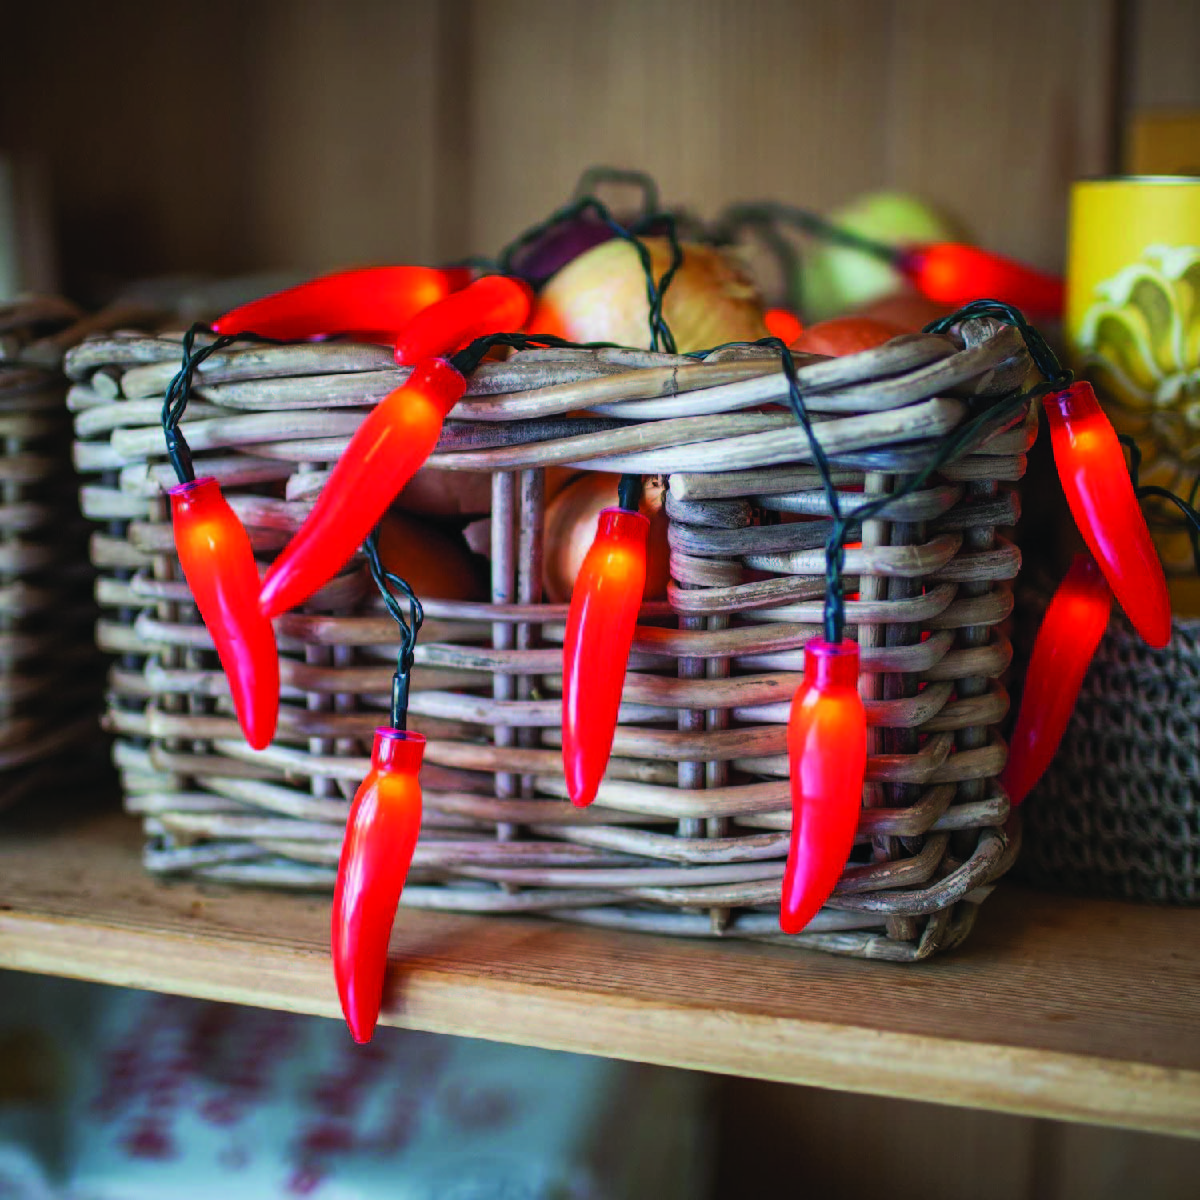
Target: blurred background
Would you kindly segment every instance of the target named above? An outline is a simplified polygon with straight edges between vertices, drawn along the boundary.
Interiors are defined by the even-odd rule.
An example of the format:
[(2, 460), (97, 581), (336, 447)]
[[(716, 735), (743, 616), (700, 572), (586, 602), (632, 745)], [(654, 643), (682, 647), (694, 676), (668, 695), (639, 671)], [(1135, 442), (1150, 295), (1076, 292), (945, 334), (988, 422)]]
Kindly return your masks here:
[(354, 1047), (340, 1021), (0, 971), (0, 1196), (8, 1200), (203, 1200), (218, 1192), (228, 1200), (294, 1196), (474, 1200), (729, 1200), (795, 1191), (814, 1200), (850, 1200), (887, 1195), (909, 1200), (1092, 1200), (1192, 1198), (1200, 1154), (1190, 1140), (701, 1074), (552, 1051), (382, 1027), (369, 1047)]
[(685, 203), (707, 217), (732, 200), (771, 197), (826, 211), (865, 191), (887, 187), (917, 194), (955, 218), (981, 244), (1055, 270), (1064, 266), (1067, 188), (1072, 179), (1119, 170), (1130, 160), (1144, 114), (1200, 104), (1200, 7), (1189, 0), (1014, 0), (986, 7), (935, 0), (577, 0), (211, 0), (203, 6), (119, 0), (58, 3), (5, 5), (0, 138), (26, 197), (28, 281), (95, 303), (128, 278), (186, 271), (218, 276), (282, 268), (312, 271), (349, 263), (441, 259), (494, 250), (566, 198), (583, 168), (598, 162), (647, 169), (657, 177), (666, 203)]

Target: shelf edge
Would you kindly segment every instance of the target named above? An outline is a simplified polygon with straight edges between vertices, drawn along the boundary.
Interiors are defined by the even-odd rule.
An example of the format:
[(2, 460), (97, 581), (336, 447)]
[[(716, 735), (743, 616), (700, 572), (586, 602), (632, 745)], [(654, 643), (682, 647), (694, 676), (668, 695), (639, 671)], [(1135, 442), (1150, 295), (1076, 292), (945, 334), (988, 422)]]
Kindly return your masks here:
[[(1200, 1138), (1200, 1073), (1111, 1059), (715, 1009), (649, 1002), (557, 984), (516, 984), (419, 965), (408, 972), (394, 963), (381, 1024), (824, 1088)], [(313, 950), (259, 944), (201, 934), (171, 933), (11, 911), (0, 912), (0, 967), (335, 1018), (340, 1016), (327, 959)]]

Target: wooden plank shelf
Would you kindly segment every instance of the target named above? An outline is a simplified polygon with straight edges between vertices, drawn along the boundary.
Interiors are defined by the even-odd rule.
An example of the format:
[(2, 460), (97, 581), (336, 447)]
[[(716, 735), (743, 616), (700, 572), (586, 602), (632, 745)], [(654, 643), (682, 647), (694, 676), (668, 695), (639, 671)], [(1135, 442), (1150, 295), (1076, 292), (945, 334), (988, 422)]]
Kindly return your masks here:
[[(917, 967), (848, 960), (773, 946), (666, 939), (527, 919), (478, 918), (403, 910), (396, 929), (383, 1023), (771, 1080), (1200, 1137), (1200, 912), (1055, 897), (1004, 884), (983, 907), (978, 926), (960, 951)], [(0, 966), (332, 1017), (339, 1016), (327, 955), (328, 903), (326, 899), (156, 881), (140, 867), (141, 830), (131, 818), (109, 813), (59, 821), (8, 818), (0, 824)]]

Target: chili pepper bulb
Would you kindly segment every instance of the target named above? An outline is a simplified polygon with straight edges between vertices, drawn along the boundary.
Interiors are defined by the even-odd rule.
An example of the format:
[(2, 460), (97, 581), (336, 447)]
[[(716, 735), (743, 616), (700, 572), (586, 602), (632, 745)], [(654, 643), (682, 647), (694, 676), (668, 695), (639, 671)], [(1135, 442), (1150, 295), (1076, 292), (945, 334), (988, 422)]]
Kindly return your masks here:
[(1062, 278), (1039, 271), (1012, 259), (969, 245), (957, 243), (930, 243), (903, 248), (898, 254), (896, 266), (925, 298), (957, 308), (983, 296), (1006, 302), (1030, 314), (1060, 316), (1064, 306), (1065, 290)]
[(279, 663), (274, 631), (258, 606), (259, 576), (248, 535), (213, 477), (204, 477), (170, 488), (174, 540), (180, 564), (204, 624), (209, 631), (230, 686), (237, 719), (249, 744), (256, 749), (264, 749), (274, 737), (279, 707)]
[(576, 579), (570, 602), (564, 647), (562, 717), (564, 770), (570, 799), (579, 808), (593, 802), (610, 758), (631, 645), (645, 586), (649, 520), (639, 512), (614, 507), (601, 510), (597, 532)]
[(522, 281), (508, 277), (494, 275), (481, 278), (464, 289), (436, 302), (415, 315), (400, 331), (395, 340), (395, 361), (400, 365), (410, 365), (433, 356), (453, 353), (477, 338), (491, 333), (521, 330), (529, 316), (533, 301), (533, 291)]
[(359, 787), (351, 805), (337, 873), (331, 920), (332, 957), (334, 973), (343, 1014), (356, 1043), (370, 1041), (381, 1007), (391, 931), (419, 832), (423, 804), (419, 776), (426, 740), (421, 734), (382, 727), (375, 731), (370, 770)]
[(789, 310), (782, 308), (769, 308), (764, 314), (764, 323), (769, 334), (780, 339), (785, 345), (790, 347), (803, 332), (803, 326), (800, 320)]
[(1170, 599), (1165, 575), (1131, 481), (1121, 445), (1089, 382), (1081, 381), (1043, 400), (1058, 474), (1075, 523), (1116, 598), (1140, 636), (1153, 648), (1165, 647), (1171, 636)]
[(335, 272), (242, 305), (219, 317), (212, 327), (217, 335), (233, 335), (251, 332), (276, 339), (295, 340), (369, 330), (386, 330), (394, 333), (425, 308), (468, 284), (472, 272), (461, 268), (438, 269), (419, 266), (383, 266)]
[(333, 470), (308, 517), (267, 573), (259, 599), (263, 612), (271, 618), (305, 601), (347, 562), (380, 519), (390, 503), (424, 463), (437, 444), (445, 417), (466, 389), (466, 378), (446, 360), (434, 357), (418, 364), (405, 384), (388, 395), (365, 419)]
[(1112, 595), (1105, 578), (1090, 554), (1077, 555), (1054, 595), (1040, 625), (1027, 672), (1018, 718), (1009, 749), (1009, 758), (1001, 780), (1014, 807), (1020, 805), (1044, 773), (1056, 753), (1067, 726), (1086, 672), (1109, 623)]
[(789, 854), (784, 876), (779, 924), (785, 933), (797, 934), (811, 921), (835, 888), (852, 850), (861, 807), (867, 755), (866, 712), (858, 692), (859, 648), (849, 639), (836, 644), (815, 638), (806, 644), (804, 680), (793, 698), (789, 719), (788, 740), (793, 814)]

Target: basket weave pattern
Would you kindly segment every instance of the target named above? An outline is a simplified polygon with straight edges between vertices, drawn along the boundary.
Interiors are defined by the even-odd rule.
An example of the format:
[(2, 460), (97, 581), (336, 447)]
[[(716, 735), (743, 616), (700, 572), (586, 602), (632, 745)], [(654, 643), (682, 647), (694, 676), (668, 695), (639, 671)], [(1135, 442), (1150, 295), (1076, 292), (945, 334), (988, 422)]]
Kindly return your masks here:
[(1171, 641), (1163, 650), (1151, 650), (1120, 616), (1109, 627), (1081, 688), (1075, 710), (1055, 760), (1023, 809), (1026, 847), (1022, 870), (1037, 882), (1057, 888), (1118, 898), (1186, 904), (1200, 903), (1200, 663), (1200, 620), (1175, 619)]
[(102, 691), (102, 668), (90, 634), (96, 611), (90, 600), (91, 570), (86, 560), (87, 527), (81, 522), (76, 496), (78, 484), (70, 467), (71, 424), (64, 402), (66, 386), (61, 367), (64, 336), (68, 336), (78, 315), (72, 304), (47, 296), (0, 307), (0, 673), (0, 771), (5, 772), (0, 802), (12, 800), (46, 779), (28, 769), (59, 756), (65, 748), (97, 738), (96, 707)]
[[(965, 937), (981, 900), (1016, 852), (1003, 833), (1008, 801), (994, 783), (1007, 753), (995, 730), (1009, 707), (1000, 679), (1012, 658), (1005, 631), (1020, 554), (1000, 530), (1013, 524), (1036, 412), (990, 427), (978, 445), (851, 535), (846, 557), (847, 634), (861, 643), (870, 750), (859, 845), (832, 900), (801, 936), (782, 938), (777, 905), (790, 824), (785, 725), (807, 638), (820, 634), (828, 507), (803, 434), (788, 411), (778, 359), (747, 348), (696, 360), (640, 351), (529, 351), (480, 367), (447, 426), (431, 465), (492, 474), (492, 603), (425, 600), (427, 618), (417, 653), (409, 723), (427, 736), (424, 823), (403, 903), (467, 911), (532, 913), (690, 936), (744, 936), (898, 961), (918, 960)], [(150, 869), (260, 885), (331, 888), (349, 799), (365, 771), (372, 728), (385, 722), (397, 636), (359, 560), (305, 606), (277, 620), (284, 694), (276, 743), (256, 754), (241, 741), (217, 661), (177, 568), (164, 489), (173, 482), (157, 420), (161, 394), (180, 363), (178, 338), (97, 338), (69, 357), (79, 470), (97, 477), (84, 490), (85, 513), (110, 524), (92, 538), (102, 609), (98, 641), (115, 656), (108, 711), (129, 809), (145, 815)], [(544, 467), (555, 464), (667, 477), (672, 579), (669, 602), (643, 608), (610, 768), (594, 807), (578, 812), (564, 801), (558, 699), (566, 606), (541, 603)], [(183, 424), (200, 474), (216, 475), (266, 565), (296, 528), (366, 410), (406, 377), (383, 348), (330, 344), (227, 350), (204, 362)], [(976, 404), (1015, 392), (1030, 367), (1020, 336), (990, 321), (971, 321), (953, 337), (914, 335), (848, 359), (798, 359), (800, 382), (847, 510), (918, 471)]]

